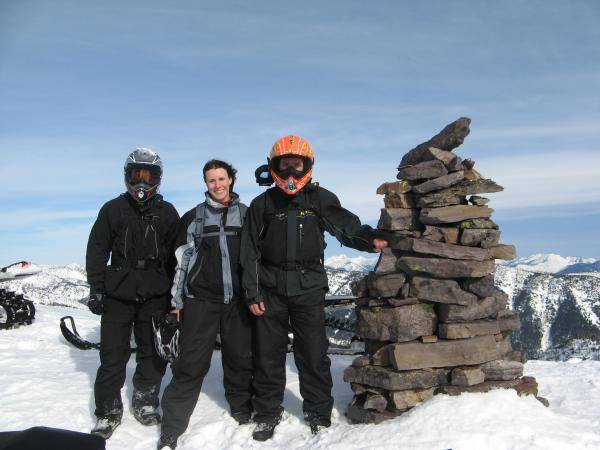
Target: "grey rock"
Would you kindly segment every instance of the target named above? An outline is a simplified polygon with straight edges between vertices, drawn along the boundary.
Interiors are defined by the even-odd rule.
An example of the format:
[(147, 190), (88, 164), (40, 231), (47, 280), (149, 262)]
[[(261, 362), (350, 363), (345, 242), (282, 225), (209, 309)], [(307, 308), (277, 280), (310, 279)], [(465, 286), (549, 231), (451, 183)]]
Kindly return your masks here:
[(387, 407), (387, 399), (381, 394), (367, 393), (363, 406), (364, 409), (368, 409), (375, 410), (379, 412), (385, 411)]
[(442, 191), (437, 191), (424, 196), (417, 196), (414, 201), (416, 206), (419, 208), (437, 207), (441, 207), (462, 204), (467, 204), (466, 196), (463, 196), (445, 193), (441, 193)]
[(464, 171), (456, 171), (427, 181), (417, 185), (413, 185), (413, 191), (417, 194), (425, 194), (434, 191), (440, 190), (454, 185), (462, 181), (464, 177)]
[(478, 319), (493, 317), (500, 311), (506, 308), (508, 296), (500, 291), (496, 291), (493, 296), (484, 298), (477, 301), (474, 305), (466, 306), (447, 304), (439, 304), (438, 316), (441, 321), (445, 323), (467, 322), (471, 322)]
[(438, 278), (457, 278), (482, 277), (491, 273), (494, 271), (494, 264), (493, 260), (479, 261), (419, 257), (403, 256), (397, 259), (396, 265), (397, 269), (410, 275), (415, 275), (426, 274)]
[(488, 392), (493, 389), (514, 389), (519, 396), (528, 395), (537, 395), (538, 389), (537, 381), (532, 377), (523, 377), (517, 380), (501, 381), (488, 381), (472, 386), (457, 386), (447, 385), (441, 386), (435, 389), (434, 394), (444, 394), (454, 396), (467, 392), (474, 393), (481, 393)]
[(367, 297), (369, 294), (369, 292), (367, 284), (367, 280), (368, 276), (359, 279), (351, 282), (350, 286), (352, 294), (357, 297)]
[(498, 229), (498, 226), (492, 219), (478, 218), (476, 219), (469, 219), (461, 222), (457, 225), (461, 230), (470, 229)]
[(503, 310), (498, 312), (497, 318), (499, 325), (500, 332), (513, 331), (518, 331), (521, 327), (521, 323), (518, 315), (516, 312), (509, 310)]
[(359, 395), (367, 393), (382, 394), (384, 394), (386, 391), (380, 388), (376, 388), (369, 386), (356, 383), (350, 383), (351, 388), (355, 395)]
[(480, 368), (474, 367), (457, 367), (452, 370), (451, 375), (451, 384), (455, 386), (471, 386), (479, 384), (485, 382), (485, 377), (484, 373)]
[(389, 394), (391, 406), (398, 410), (407, 410), (432, 397), (434, 392), (434, 388), (427, 388), (429, 389), (394, 391), (390, 391)]
[(356, 308), (357, 322), (357, 334), (364, 338), (382, 341), (401, 342), (413, 340), (421, 336), (434, 334), (437, 323), (437, 317), (430, 304), (417, 304), (405, 306), (396, 307), (368, 308)]
[(443, 130), (426, 142), (420, 144), (405, 154), (400, 163), (400, 167), (408, 165), (413, 165), (426, 160), (435, 158), (428, 148), (433, 147), (441, 150), (450, 151), (462, 144), (465, 138), (469, 133), (470, 118), (462, 117), (447, 125)]
[(514, 245), (499, 244), (499, 245), (492, 246), (488, 248), (489, 256), (490, 259), (511, 260), (516, 258), (516, 249)]
[(384, 183), (378, 187), (376, 193), (380, 195), (397, 195), (404, 194), (410, 192), (412, 188), (411, 184), (406, 181), (398, 181), (394, 182), (388, 182)]
[(392, 231), (399, 230), (416, 230), (419, 228), (418, 219), (418, 209), (392, 208), (383, 208), (381, 211), (381, 216), (377, 228), (383, 230), (388, 230)]
[(405, 276), (401, 273), (395, 273), (379, 276), (373, 273), (367, 277), (367, 285), (369, 290), (369, 294), (374, 297), (394, 297), (398, 295), (405, 282)]
[(388, 410), (381, 412), (365, 409), (357, 404), (352, 404), (347, 407), (346, 415), (350, 423), (355, 424), (378, 424), (384, 421), (392, 419), (399, 416), (403, 412), (399, 411), (388, 411)]
[(384, 198), (384, 202), (385, 208), (399, 208), (410, 209), (415, 208), (416, 204), (414, 198), (411, 194), (386, 194)]
[(523, 375), (523, 364), (520, 362), (501, 359), (488, 362), (481, 365), (480, 368), (483, 372), (485, 376), (485, 381), (513, 380), (519, 378)]
[(439, 149), (434, 147), (429, 147), (426, 152), (432, 159), (436, 159), (442, 162), (447, 169), (449, 168), (457, 170), (457, 168), (460, 164), (461, 160), (462, 159), (450, 151), (444, 150)]
[(460, 238), (460, 244), (467, 246), (479, 246), (485, 249), (498, 245), (500, 235), (500, 231), (495, 229), (463, 229)]
[(454, 223), (476, 218), (489, 218), (493, 211), (494, 210), (486, 206), (458, 205), (435, 208), (422, 208), (419, 218), (420, 222), (431, 225), (449, 223)]
[(420, 303), (419, 299), (414, 297), (392, 298), (394, 297), (390, 298), (386, 298), (387, 303), (392, 307), (396, 307), (416, 304)]
[[(390, 368), (378, 366), (368, 366), (357, 368), (349, 365), (344, 372), (344, 381), (358, 383), (393, 391), (397, 391), (411, 389), (426, 389), (432, 387), (443, 385), (448, 383), (449, 369), (433, 369), (431, 368), (420, 370), (397, 371)], [(424, 345), (436, 345), (434, 344), (421, 344)]]
[(488, 204), (490, 200), (490, 199), (485, 197), (474, 195), (472, 195), (469, 200), (472, 204), (480, 206), (484, 206)]
[(438, 242), (443, 242), (453, 244), (457, 244), (459, 236), (459, 231), (456, 227), (426, 225), (421, 238)]
[(480, 278), (466, 279), (462, 281), (462, 285), (463, 289), (473, 293), (481, 298), (489, 297), (493, 295), (495, 291), (494, 278), (494, 274), (490, 274)]
[(428, 344), (413, 342), (393, 344), (390, 349), (390, 359), (395, 370), (401, 371), (428, 368), (451, 367), (462, 365), (471, 365), (484, 363), (499, 358), (498, 346), (493, 336), (479, 336), (471, 339), (451, 340), (440, 340), (436, 343)]
[(438, 303), (456, 304), (466, 306), (475, 304), (477, 301), (477, 296), (471, 293), (462, 290), (457, 282), (453, 280), (444, 280), (414, 276), (410, 283), (411, 289), (409, 294), (420, 299)]
[(476, 320), (476, 321), (457, 323), (440, 323), (438, 327), (438, 334), (440, 338), (447, 339), (462, 339), (485, 335), (494, 335), (500, 333), (501, 331), (498, 320)]
[(450, 187), (421, 196), (417, 196), (417, 207), (434, 206), (441, 206), (446, 202), (456, 201), (456, 199), (462, 199), (466, 204), (466, 196), (482, 193), (491, 193), (503, 191), (503, 187), (499, 185), (492, 180), (486, 179), (472, 181), (464, 180)]
[(370, 357), (367, 355), (359, 355), (361, 356), (357, 356), (352, 362), (352, 365), (356, 367), (362, 367), (370, 364)]
[(438, 160), (429, 160), (431, 161), (426, 161), (413, 165), (403, 167), (399, 168), (398, 179), (411, 180), (409, 181), (436, 178), (447, 174), (448, 172), (444, 164)]
[(391, 244), (391, 248), (404, 251), (437, 256), (453, 259), (462, 260), (471, 260), (482, 261), (488, 259), (488, 251), (480, 248), (469, 247), (423, 239), (416, 239), (407, 237), (398, 239)]
[(396, 272), (396, 265), (398, 257), (398, 252), (394, 252), (390, 247), (385, 248), (380, 252), (378, 261), (374, 269), (374, 273), (381, 275), (383, 274), (392, 273)]

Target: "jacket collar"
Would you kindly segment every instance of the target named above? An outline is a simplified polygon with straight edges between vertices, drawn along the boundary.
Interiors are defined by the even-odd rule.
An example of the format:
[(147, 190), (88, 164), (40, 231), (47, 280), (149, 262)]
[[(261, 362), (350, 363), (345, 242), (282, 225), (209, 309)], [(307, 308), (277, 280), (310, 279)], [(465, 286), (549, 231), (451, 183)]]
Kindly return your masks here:
[(214, 200), (207, 191), (206, 193), (205, 191), (205, 201), (208, 206), (215, 209), (221, 209), (233, 206), (239, 203), (239, 196), (235, 192), (231, 192), (231, 200), (229, 204), (228, 205), (224, 205)]

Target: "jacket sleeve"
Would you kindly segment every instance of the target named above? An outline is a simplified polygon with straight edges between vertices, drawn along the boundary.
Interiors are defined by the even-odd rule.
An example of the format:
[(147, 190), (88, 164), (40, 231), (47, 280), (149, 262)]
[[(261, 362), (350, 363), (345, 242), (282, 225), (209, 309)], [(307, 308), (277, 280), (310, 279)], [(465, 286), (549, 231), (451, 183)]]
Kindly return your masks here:
[(177, 231), (174, 243), (174, 274), (171, 292), (172, 297), (171, 302), (172, 307), (178, 309), (183, 309), (184, 289), (187, 277), (190, 261), (195, 253), (193, 229), (190, 226), (193, 222), (195, 216), (191, 210), (181, 218), (177, 227)]
[(174, 207), (171, 207), (166, 222), (167, 231), (165, 238), (165, 249), (168, 253), (165, 263), (165, 269), (169, 278), (173, 279), (176, 265), (175, 253), (176, 248), (176, 242), (179, 232), (179, 226), (180, 218), (178, 213)]
[(245, 298), (248, 303), (253, 303), (263, 298), (262, 294), (260, 291), (259, 268), (261, 257), (258, 243), (263, 226), (263, 218), (262, 211), (259, 204), (258, 198), (253, 200), (247, 211), (242, 230), (241, 240), (240, 259), (242, 267), (242, 285)]
[(375, 236), (372, 227), (366, 225), (362, 225), (359, 218), (354, 214), (342, 207), (339, 200), (336, 195), (322, 188), (319, 188), (320, 202), (320, 215), (322, 223), (325, 229), (337, 239), (342, 245), (362, 251), (372, 251), (373, 247), (372, 241)]
[(110, 226), (108, 210), (108, 204), (105, 204), (100, 210), (97, 218), (91, 230), (88, 241), (86, 253), (86, 267), (87, 279), (90, 286), (91, 294), (100, 293), (105, 293), (105, 274), (106, 266), (110, 256), (113, 240)]

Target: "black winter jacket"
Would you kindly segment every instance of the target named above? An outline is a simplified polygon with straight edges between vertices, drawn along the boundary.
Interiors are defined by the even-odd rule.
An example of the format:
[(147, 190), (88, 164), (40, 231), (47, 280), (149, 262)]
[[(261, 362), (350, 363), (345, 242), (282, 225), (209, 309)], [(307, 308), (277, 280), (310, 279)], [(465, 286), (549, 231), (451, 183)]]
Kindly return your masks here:
[[(179, 223), (175, 247), (176, 266), (172, 292), (172, 307), (182, 309), (184, 298), (193, 298), (222, 303), (229, 303), (241, 297), (240, 237), (242, 225), (247, 208), (239, 199), (238, 195), (232, 192), (232, 201), (226, 206), (215, 201), (206, 192), (206, 201), (184, 214)], [(203, 209), (203, 217), (197, 218), (198, 208), (201, 204)]]
[[(143, 301), (148, 299), (168, 295), (174, 270), (173, 246), (179, 215), (171, 203), (164, 201), (161, 195), (156, 195), (143, 205), (138, 204), (129, 194), (125, 193), (103, 205), (90, 233), (87, 247), (86, 262), (87, 277), (92, 293), (104, 293), (111, 297), (129, 301)], [(111, 263), (108, 267), (109, 257)]]
[(245, 297), (250, 303), (262, 299), (264, 290), (271, 290), (281, 295), (293, 296), (319, 289), (327, 289), (328, 283), (323, 263), (325, 245), (324, 230), (333, 235), (344, 245), (363, 251), (372, 250), (373, 231), (371, 227), (362, 225), (358, 217), (342, 207), (336, 195), (312, 182), (294, 196), (287, 195), (275, 186), (253, 200), (248, 210), (242, 233), (241, 261), (243, 269), (243, 285)]

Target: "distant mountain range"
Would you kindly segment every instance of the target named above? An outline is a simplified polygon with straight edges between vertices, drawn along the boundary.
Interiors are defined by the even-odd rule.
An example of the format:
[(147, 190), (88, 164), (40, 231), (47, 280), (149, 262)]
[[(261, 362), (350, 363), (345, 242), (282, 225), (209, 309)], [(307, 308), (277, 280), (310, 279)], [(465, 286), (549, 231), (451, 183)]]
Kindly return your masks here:
[[(538, 254), (496, 265), (496, 285), (509, 295), (511, 308), (518, 312), (522, 323), (522, 329), (512, 335), (513, 345), (531, 359), (556, 359), (563, 360), (572, 357), (590, 358), (600, 360), (600, 261), (589, 258), (564, 257), (552, 254)], [(3, 282), (0, 286), (24, 294), (37, 303), (85, 308), (89, 290), (82, 267), (73, 264), (59, 267), (41, 266), (42, 272), (25, 279)], [(325, 260), (331, 295), (351, 295), (350, 283), (364, 276), (377, 263), (374, 257), (351, 257), (340, 255)]]

